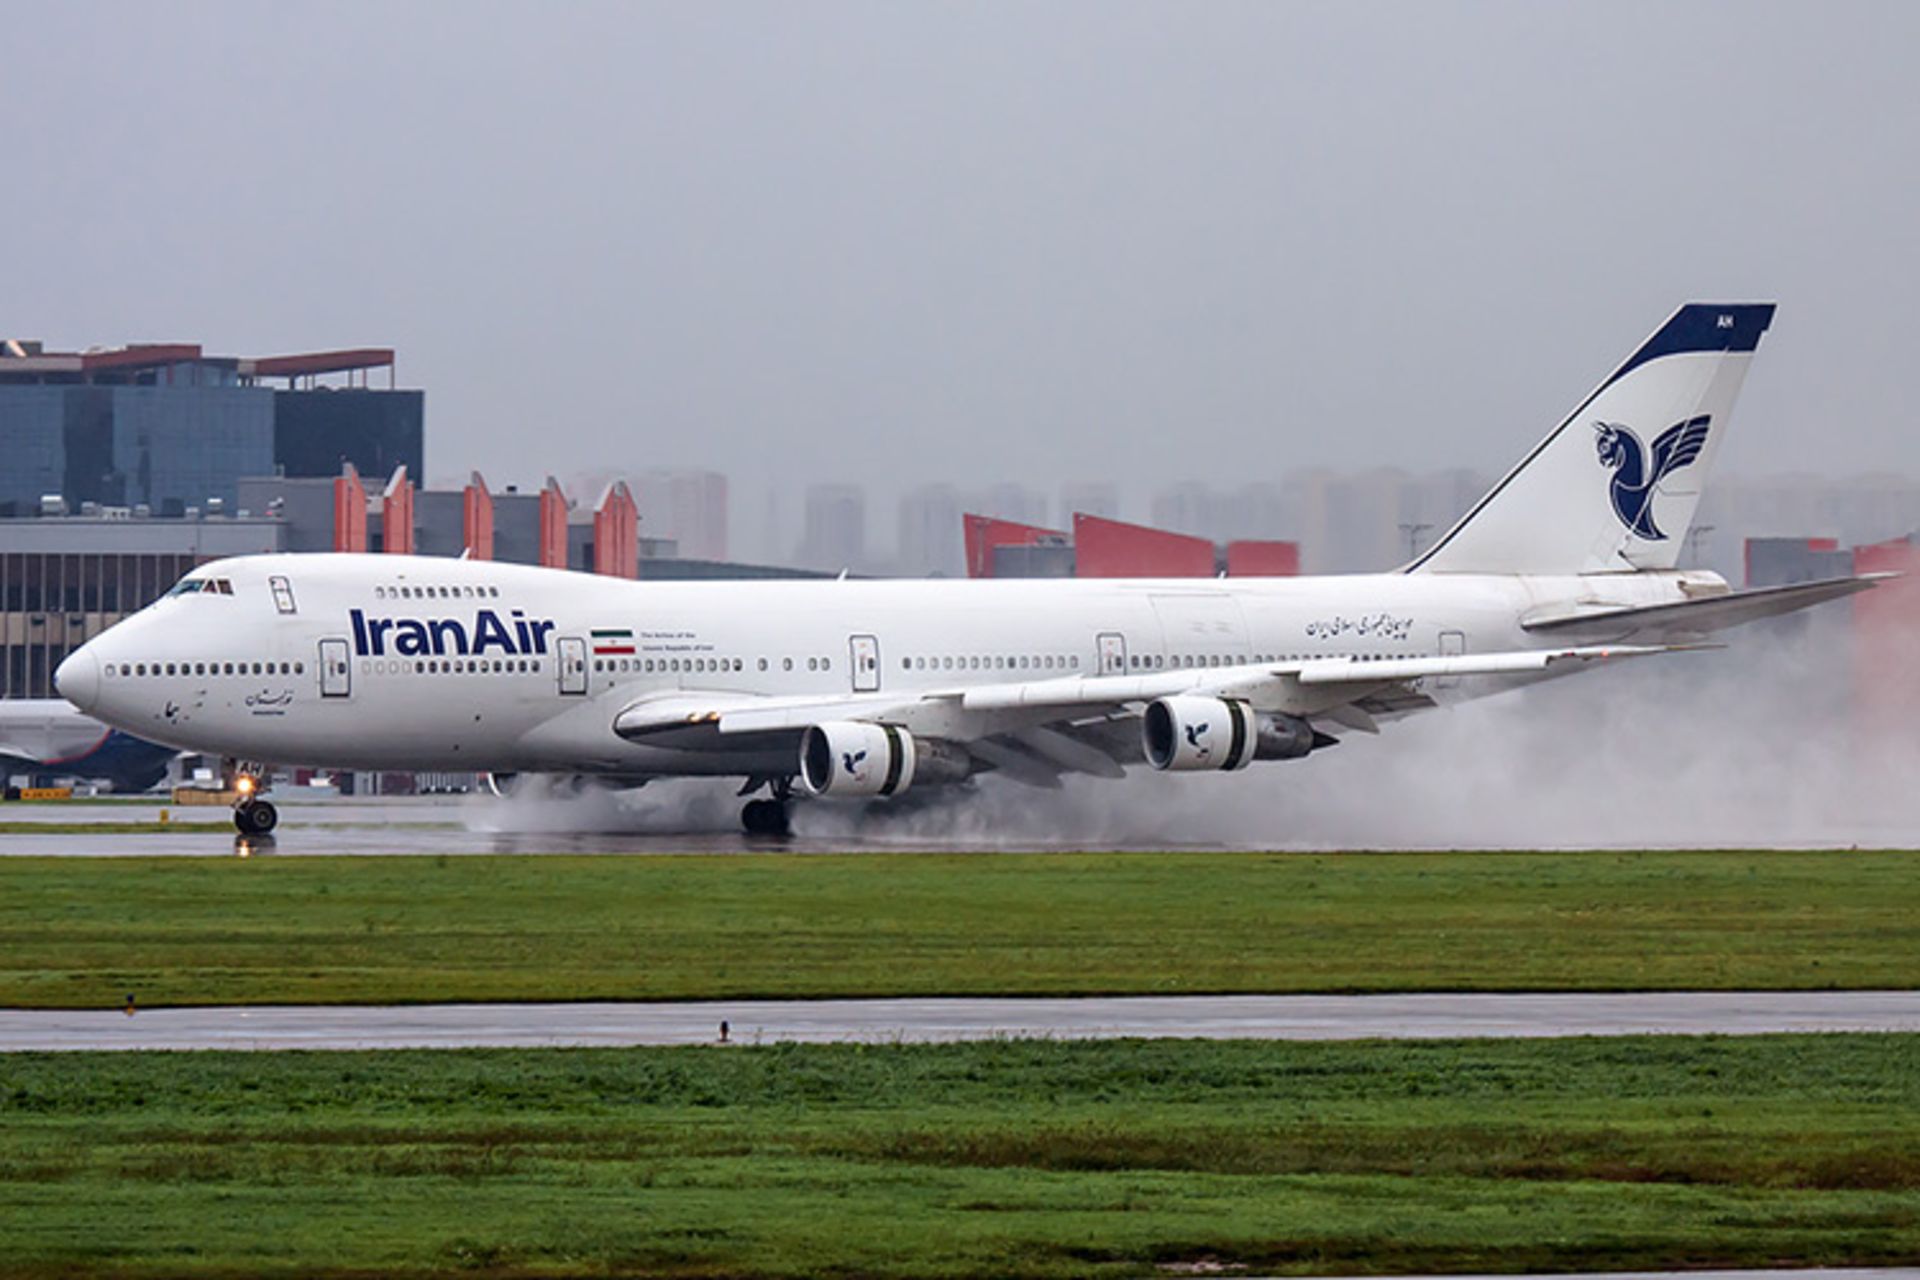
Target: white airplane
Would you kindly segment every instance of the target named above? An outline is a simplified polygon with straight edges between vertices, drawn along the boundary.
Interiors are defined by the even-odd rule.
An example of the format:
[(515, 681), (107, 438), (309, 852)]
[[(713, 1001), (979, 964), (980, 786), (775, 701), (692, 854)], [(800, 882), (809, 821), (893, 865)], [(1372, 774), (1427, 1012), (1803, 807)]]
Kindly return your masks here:
[(626, 782), (691, 775), (743, 777), (748, 831), (784, 834), (794, 797), (891, 797), (992, 772), (1042, 787), (1074, 772), (1119, 779), (1131, 763), (1172, 771), (1241, 770), (1256, 761), (1297, 759), (1385, 720), (1623, 658), (1671, 652), (1720, 629), (1847, 595), (1872, 584), (1860, 578), (1737, 592), (1713, 572), (1676, 570), (1679, 552), (1747, 367), (1775, 309), (1769, 303), (1683, 306), (1427, 552), (1397, 572), (1288, 579), (636, 582), (512, 564), (377, 554), (245, 556), (195, 568), (167, 596), (71, 654), (55, 675), (60, 693), (86, 712), (143, 738), (233, 758), (245, 794), (234, 815), (243, 833), (271, 831), (275, 811), (254, 792), (266, 761), (344, 768), (568, 773)]
[(115, 792), (136, 793), (155, 786), (167, 776), (170, 763), (178, 752), (173, 748), (146, 742), (77, 712), (66, 700), (57, 699), (0, 699), (0, 783), (20, 776), (33, 783), (68, 778), (104, 782)]

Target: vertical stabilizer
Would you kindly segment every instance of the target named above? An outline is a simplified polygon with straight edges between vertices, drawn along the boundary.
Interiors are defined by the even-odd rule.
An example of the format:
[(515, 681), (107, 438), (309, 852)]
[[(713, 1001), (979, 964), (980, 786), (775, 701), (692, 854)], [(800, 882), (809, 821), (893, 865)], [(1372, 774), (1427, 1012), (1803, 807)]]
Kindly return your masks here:
[(1426, 553), (1407, 568), (1410, 572), (1557, 574), (1674, 569), (1753, 352), (1772, 319), (1774, 304), (1693, 304), (1684, 305)]

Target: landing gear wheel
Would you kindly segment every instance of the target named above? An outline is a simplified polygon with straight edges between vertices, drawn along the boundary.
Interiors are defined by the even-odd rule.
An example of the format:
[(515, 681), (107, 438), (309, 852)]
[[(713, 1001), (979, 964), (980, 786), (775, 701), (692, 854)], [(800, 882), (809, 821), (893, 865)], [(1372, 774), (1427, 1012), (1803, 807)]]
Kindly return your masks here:
[(782, 837), (792, 834), (787, 805), (780, 800), (756, 800), (748, 802), (743, 808), (741, 817), (744, 829), (749, 834)]
[(236, 828), (241, 835), (263, 836), (272, 832), (277, 824), (277, 809), (270, 802), (263, 800), (251, 800), (236, 806), (233, 815)]

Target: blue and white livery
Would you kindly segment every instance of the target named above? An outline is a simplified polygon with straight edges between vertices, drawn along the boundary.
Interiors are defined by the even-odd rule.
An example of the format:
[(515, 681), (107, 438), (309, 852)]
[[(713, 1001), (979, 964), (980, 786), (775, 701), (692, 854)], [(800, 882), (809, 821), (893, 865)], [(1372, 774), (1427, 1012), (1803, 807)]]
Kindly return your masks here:
[[(1674, 314), (1421, 558), (1397, 571), (1329, 577), (1219, 580), (627, 582), (526, 566), (387, 555), (250, 556), (197, 568), (178, 591), (76, 651), (56, 673), (61, 694), (89, 713), (139, 736), (236, 760), (352, 768), (558, 772), (634, 782), (691, 774), (741, 777), (749, 830), (783, 832), (794, 796), (882, 798), (992, 773), (1040, 787), (1074, 773), (1121, 779), (1130, 767), (1235, 773), (1258, 761), (1297, 759), (1400, 716), (1623, 658), (1665, 653), (1724, 628), (1847, 595), (1872, 584), (1857, 578), (1738, 593), (1712, 572), (1677, 570), (1677, 558), (1751, 357), (1774, 312), (1770, 304), (1690, 304)], [(270, 828), (272, 806), (251, 797), (235, 813), (243, 831)]]

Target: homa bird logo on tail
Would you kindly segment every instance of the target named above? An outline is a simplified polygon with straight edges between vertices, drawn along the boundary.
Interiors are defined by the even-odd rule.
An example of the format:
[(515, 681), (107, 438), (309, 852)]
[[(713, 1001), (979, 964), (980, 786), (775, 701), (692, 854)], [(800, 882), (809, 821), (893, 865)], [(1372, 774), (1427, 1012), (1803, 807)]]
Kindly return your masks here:
[(1653, 522), (1652, 499), (1659, 484), (1669, 474), (1694, 462), (1700, 456), (1708, 437), (1711, 415), (1701, 415), (1676, 424), (1654, 438), (1650, 458), (1636, 434), (1624, 425), (1595, 422), (1596, 449), (1600, 463), (1614, 472), (1610, 486), (1610, 499), (1616, 515), (1633, 535), (1647, 541), (1665, 541), (1668, 535)]

